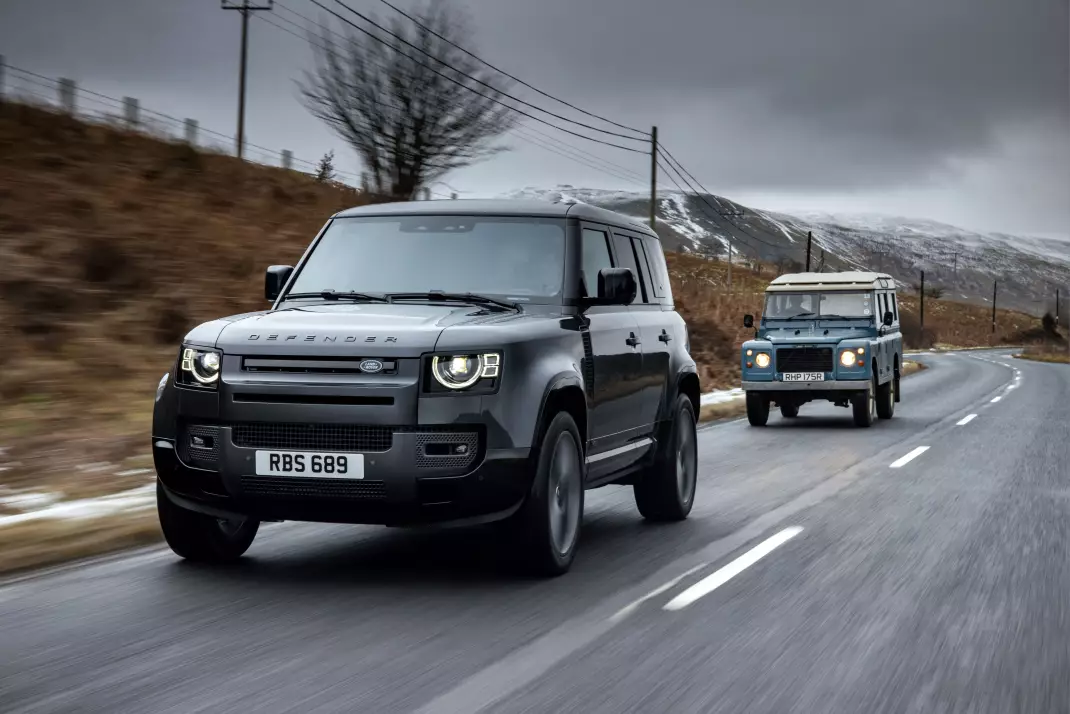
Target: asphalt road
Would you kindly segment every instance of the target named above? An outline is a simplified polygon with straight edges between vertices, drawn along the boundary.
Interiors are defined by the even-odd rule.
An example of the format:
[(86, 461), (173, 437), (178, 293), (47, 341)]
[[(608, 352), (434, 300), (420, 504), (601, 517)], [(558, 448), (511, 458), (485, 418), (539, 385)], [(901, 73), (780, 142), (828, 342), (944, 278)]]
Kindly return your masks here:
[(528, 713), (811, 712), (856, 714), (878, 712), (1070, 713), (1070, 367), (1014, 360), (1004, 351), (923, 356), (931, 368), (906, 379), (895, 419), (864, 430), (853, 427), (848, 410), (822, 404), (805, 405), (796, 421), (773, 416), (764, 430), (731, 421), (700, 433), (700, 488), (691, 518), (683, 524), (653, 526), (642, 523), (627, 488), (590, 492), (581, 548), (571, 574), (547, 582), (516, 575), (507, 551), (480, 529), (430, 532), (292, 524), (265, 525), (243, 565), (225, 570), (191, 566), (158, 549), (0, 585), (0, 712), (313, 712)]

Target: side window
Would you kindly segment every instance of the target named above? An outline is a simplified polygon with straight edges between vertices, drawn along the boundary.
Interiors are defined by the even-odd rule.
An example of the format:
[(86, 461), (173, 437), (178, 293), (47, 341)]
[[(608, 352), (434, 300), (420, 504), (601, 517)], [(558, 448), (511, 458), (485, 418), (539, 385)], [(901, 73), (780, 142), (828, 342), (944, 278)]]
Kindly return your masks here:
[(667, 298), (671, 299), (671, 289), (667, 267), (660, 242), (654, 238), (644, 237), (642, 241), (651, 269), (650, 274), (654, 297), (661, 299)]
[(889, 309), (886, 292), (881, 292), (878, 294), (879, 298), (879, 313), (877, 317), (878, 322), (882, 322), (885, 314)]
[(644, 302), (644, 294), (642, 277), (637, 265), (631, 243), (631, 238), (614, 233), (613, 236), (613, 241), (617, 263), (616, 267), (627, 268), (632, 271), (639, 288), (635, 299), (632, 304)]
[(892, 303), (894, 320), (898, 322), (899, 318), (898, 314), (897, 295), (896, 293), (891, 293), (891, 299)]
[(587, 297), (597, 297), (598, 274), (601, 269), (612, 267), (606, 232), (598, 230), (584, 228), (582, 232), (582, 275)]

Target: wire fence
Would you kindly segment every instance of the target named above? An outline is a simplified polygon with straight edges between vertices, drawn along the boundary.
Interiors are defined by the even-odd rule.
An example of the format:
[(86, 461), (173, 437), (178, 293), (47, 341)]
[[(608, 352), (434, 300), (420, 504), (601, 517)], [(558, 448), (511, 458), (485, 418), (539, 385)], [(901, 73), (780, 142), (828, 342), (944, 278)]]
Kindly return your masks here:
[[(86, 122), (140, 133), (162, 140), (189, 144), (203, 151), (233, 156), (237, 155), (237, 139), (231, 135), (205, 127), (194, 118), (179, 118), (146, 107), (135, 97), (114, 97), (79, 86), (73, 79), (48, 77), (4, 62), (0, 55), (0, 100), (26, 104), (66, 114)], [(275, 150), (245, 140), (243, 158), (247, 161), (313, 175), (317, 173), (319, 162), (296, 156), (288, 149)], [(334, 170), (334, 179), (357, 188), (366, 185), (365, 177), (356, 174)]]

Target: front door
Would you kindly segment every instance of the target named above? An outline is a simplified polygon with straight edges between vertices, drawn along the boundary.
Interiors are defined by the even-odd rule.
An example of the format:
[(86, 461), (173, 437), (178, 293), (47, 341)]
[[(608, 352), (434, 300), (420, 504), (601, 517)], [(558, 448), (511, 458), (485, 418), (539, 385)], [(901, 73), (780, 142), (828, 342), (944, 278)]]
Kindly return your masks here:
[[(588, 450), (589, 476), (596, 479), (599, 473), (619, 468), (645, 453), (640, 449), (634, 449), (630, 446), (642, 432), (642, 395), (640, 391), (642, 363), (641, 329), (628, 306), (595, 306), (586, 310), (592, 365), (592, 383), (587, 385), (589, 416), (589, 446)], [(609, 230), (591, 224), (582, 228), (583, 252), (582, 278), (587, 295), (597, 294), (597, 271), (613, 266), (609, 245)]]

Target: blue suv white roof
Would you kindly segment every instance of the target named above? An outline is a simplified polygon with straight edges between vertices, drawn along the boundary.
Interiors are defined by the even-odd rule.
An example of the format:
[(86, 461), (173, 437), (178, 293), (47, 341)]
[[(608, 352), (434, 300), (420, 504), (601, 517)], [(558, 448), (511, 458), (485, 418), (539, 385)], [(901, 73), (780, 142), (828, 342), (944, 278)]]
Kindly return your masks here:
[(821, 273), (798, 273), (782, 275), (776, 278), (769, 284), (767, 291), (832, 290), (895, 289), (896, 283), (890, 274), (875, 272), (853, 271), (855, 272)]

